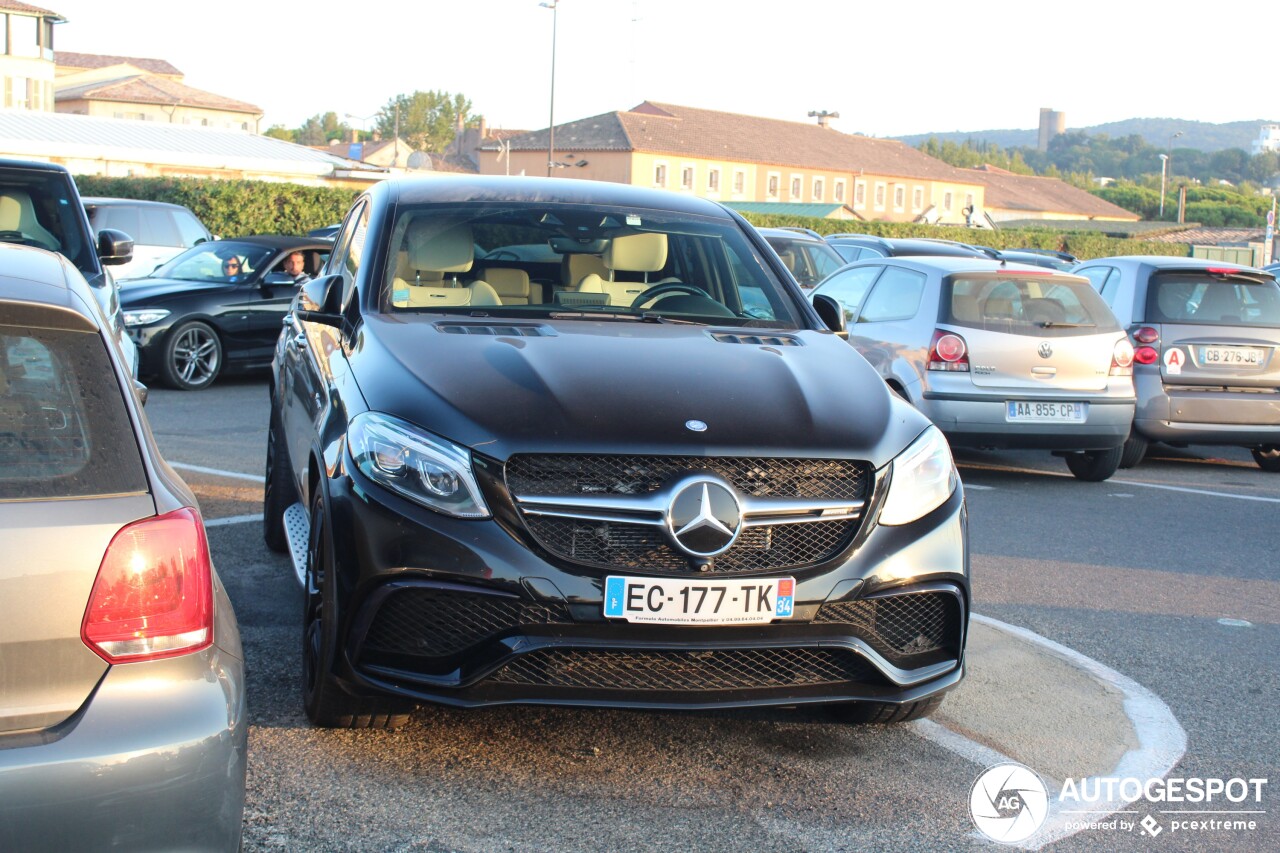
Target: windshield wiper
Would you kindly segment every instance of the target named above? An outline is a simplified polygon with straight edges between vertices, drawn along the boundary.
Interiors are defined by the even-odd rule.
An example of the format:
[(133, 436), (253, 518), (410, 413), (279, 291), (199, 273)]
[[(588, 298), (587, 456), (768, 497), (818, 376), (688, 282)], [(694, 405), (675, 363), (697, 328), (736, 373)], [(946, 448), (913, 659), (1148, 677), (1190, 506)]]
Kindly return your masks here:
[(551, 312), (550, 319), (598, 319), (620, 321), (655, 323), (664, 324), (705, 325), (705, 323), (698, 321), (673, 318), (650, 312), (646, 312), (639, 315), (629, 314), (597, 312)]
[(1036, 324), (1043, 328), (1096, 328), (1096, 323), (1081, 323), (1058, 321), (1044, 321)]

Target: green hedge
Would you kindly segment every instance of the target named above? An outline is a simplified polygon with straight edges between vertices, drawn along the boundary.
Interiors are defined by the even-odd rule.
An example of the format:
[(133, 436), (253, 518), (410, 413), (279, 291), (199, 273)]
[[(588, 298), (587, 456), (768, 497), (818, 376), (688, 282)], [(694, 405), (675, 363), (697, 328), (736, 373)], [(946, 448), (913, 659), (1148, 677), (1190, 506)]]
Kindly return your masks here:
[(304, 235), (310, 230), (339, 222), (357, 195), (356, 190), (259, 181), (186, 178), (114, 178), (95, 176), (77, 176), (76, 182), (82, 195), (140, 199), (180, 204), (190, 208), (213, 233), (223, 237), (236, 237), (257, 234)]
[(1190, 251), (1186, 244), (1109, 237), (1091, 232), (1054, 230), (1049, 228), (988, 230), (896, 222), (839, 220), (774, 214), (742, 213), (745, 218), (758, 227), (806, 227), (823, 234), (848, 233), (862, 233), (889, 238), (923, 237), (945, 239), (978, 244), (998, 249), (1031, 248), (1068, 251), (1082, 260), (1119, 255), (1189, 255)]

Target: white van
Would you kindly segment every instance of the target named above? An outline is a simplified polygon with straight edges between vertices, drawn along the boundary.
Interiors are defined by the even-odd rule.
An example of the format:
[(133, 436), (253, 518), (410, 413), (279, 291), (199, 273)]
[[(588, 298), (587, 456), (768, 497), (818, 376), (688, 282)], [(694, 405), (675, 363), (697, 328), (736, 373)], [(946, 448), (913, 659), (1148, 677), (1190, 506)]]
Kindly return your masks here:
[(211, 233), (191, 210), (181, 205), (131, 199), (95, 197), (84, 197), (83, 202), (95, 233), (104, 228), (111, 228), (129, 234), (134, 240), (133, 261), (113, 269), (116, 280), (120, 280), (143, 277), (150, 274), (155, 268), (185, 250), (213, 238)]

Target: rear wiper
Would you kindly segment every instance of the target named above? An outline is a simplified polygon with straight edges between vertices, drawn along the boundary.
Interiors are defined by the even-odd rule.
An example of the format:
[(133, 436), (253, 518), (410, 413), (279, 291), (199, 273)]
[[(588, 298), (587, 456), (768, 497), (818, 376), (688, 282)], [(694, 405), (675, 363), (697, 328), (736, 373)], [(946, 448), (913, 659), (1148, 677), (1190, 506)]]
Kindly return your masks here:
[(1043, 328), (1092, 328), (1096, 327), (1096, 323), (1079, 323), (1059, 321), (1044, 321), (1036, 324)]

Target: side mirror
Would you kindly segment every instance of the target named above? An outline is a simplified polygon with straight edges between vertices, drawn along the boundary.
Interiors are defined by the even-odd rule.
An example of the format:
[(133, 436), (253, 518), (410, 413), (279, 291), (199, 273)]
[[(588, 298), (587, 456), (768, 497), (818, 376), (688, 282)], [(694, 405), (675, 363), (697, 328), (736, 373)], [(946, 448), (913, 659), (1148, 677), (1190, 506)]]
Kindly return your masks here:
[(815, 294), (812, 298), (812, 304), (819, 317), (827, 327), (838, 336), (847, 340), (848, 334), (843, 307), (837, 300), (824, 294)]
[(113, 229), (102, 229), (98, 234), (97, 254), (103, 265), (119, 265), (127, 263), (132, 260), (134, 245), (133, 239), (123, 232)]
[(343, 282), (341, 275), (328, 275), (306, 282), (300, 289), (297, 297), (295, 314), (300, 320), (320, 323), (333, 326), (340, 326), (342, 321), (340, 304)]

